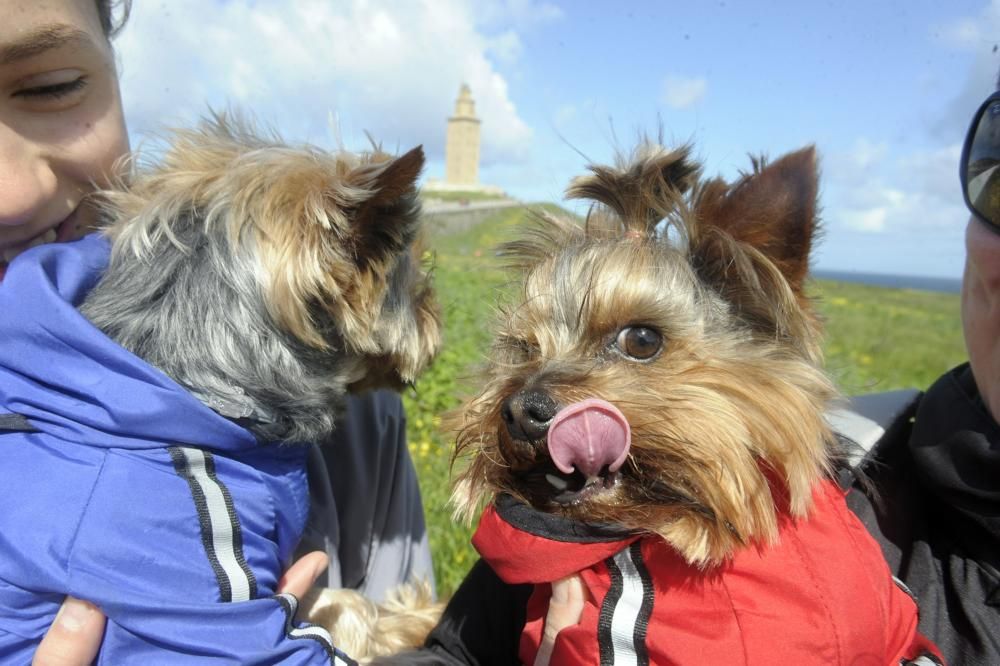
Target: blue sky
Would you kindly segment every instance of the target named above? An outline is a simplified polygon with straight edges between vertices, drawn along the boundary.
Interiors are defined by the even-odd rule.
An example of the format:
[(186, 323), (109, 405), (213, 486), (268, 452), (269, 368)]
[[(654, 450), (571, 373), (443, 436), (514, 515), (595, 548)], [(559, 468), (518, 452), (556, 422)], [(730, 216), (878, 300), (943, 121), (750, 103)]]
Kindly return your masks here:
[(814, 256), (818, 268), (959, 278), (963, 259), (962, 232), (966, 218), (956, 176), (959, 146), (971, 113), (991, 89), (1000, 63), (1000, 1), (812, 2), (574, 2), (519, 0), (256, 0), (215, 1), (173, 0), (169, 3), (136, 2), (131, 23), (119, 41), (126, 109), (135, 142), (162, 125), (190, 122), (210, 105), (246, 108), (290, 138), (363, 149), (367, 131), (393, 149), (423, 143), (429, 155), (428, 176), (442, 176), (445, 121), (461, 82), (470, 83), (483, 123), (482, 180), (527, 201), (560, 201), (565, 185), (589, 163), (611, 161), (616, 149), (629, 149), (639, 134), (662, 132), (667, 143), (692, 142), (708, 173), (732, 177), (748, 165), (748, 153), (780, 154), (814, 142), (822, 159), (821, 201), (826, 233)]

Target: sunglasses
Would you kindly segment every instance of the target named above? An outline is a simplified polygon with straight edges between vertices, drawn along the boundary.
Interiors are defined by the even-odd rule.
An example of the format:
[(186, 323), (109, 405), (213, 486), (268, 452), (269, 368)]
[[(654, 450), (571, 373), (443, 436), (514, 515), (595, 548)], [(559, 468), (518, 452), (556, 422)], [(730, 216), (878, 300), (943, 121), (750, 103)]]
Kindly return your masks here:
[(960, 164), (960, 176), (963, 194), (966, 204), (974, 216), (1000, 234), (1000, 90), (989, 96), (977, 111), (970, 126), (964, 143)]

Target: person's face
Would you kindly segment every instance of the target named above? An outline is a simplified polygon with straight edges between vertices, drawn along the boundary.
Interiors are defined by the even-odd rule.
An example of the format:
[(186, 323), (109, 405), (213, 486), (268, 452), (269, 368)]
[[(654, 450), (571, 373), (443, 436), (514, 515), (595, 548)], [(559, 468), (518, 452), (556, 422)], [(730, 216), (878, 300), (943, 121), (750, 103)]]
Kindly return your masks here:
[(963, 328), (972, 371), (981, 395), (994, 419), (1000, 422), (1000, 234), (988, 229), (985, 223), (973, 218), (968, 221), (966, 232), (966, 261), (962, 286), (962, 314)]
[(106, 183), (115, 160), (129, 149), (113, 55), (102, 29), (94, 0), (0, 0), (0, 111), (0, 281), (14, 255), (42, 242), (75, 240), (95, 223), (95, 210), (84, 201), (85, 194)]

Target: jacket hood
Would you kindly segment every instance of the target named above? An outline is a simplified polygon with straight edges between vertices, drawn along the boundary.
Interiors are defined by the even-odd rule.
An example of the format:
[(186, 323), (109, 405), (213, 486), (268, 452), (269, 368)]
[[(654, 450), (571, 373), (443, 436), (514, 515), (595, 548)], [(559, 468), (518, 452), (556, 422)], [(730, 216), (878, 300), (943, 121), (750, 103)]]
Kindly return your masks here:
[(552, 582), (590, 567), (612, 556), (640, 538), (639, 534), (614, 525), (581, 522), (541, 512), (503, 493), (485, 510), (472, 541), (474, 547), (502, 580), (509, 584)]
[(99, 447), (140, 449), (157, 448), (178, 443), (231, 451), (257, 446), (256, 438), (248, 431), (212, 411), (166, 375), (112, 341), (76, 310), (108, 265), (110, 245), (105, 237), (95, 234), (74, 242), (41, 245), (18, 256), (10, 265), (0, 289), (0, 413), (22, 414), (37, 429), (60, 439)]

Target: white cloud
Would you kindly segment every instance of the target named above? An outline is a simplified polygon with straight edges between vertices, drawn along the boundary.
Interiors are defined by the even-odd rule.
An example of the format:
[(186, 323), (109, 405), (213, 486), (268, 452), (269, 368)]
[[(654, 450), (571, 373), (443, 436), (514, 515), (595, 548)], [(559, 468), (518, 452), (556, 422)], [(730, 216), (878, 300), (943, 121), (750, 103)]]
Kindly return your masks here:
[(992, 0), (978, 14), (957, 19), (950, 23), (933, 28), (943, 44), (959, 50), (972, 52), (973, 58), (969, 73), (957, 96), (949, 104), (939, 120), (935, 129), (937, 134), (948, 142), (958, 140), (964, 134), (972, 114), (989, 93), (998, 87), (998, 70), (1000, 66), (1000, 53), (997, 48), (1000, 43), (1000, 0)]
[(887, 207), (877, 207), (866, 210), (852, 210), (848, 209), (842, 212), (842, 219), (845, 225), (849, 228), (861, 231), (872, 232), (880, 232), (885, 230), (886, 222), (888, 211)]
[(703, 78), (686, 78), (673, 75), (668, 75), (664, 81), (662, 100), (666, 105), (679, 110), (688, 108), (703, 100), (707, 92), (707, 81)]
[(493, 55), (499, 60), (503, 62), (514, 62), (519, 58), (523, 50), (523, 45), (519, 36), (514, 30), (507, 30), (496, 36), (489, 39), (487, 48), (489, 53)]
[(961, 49), (972, 50), (991, 49), (1000, 37), (998, 30), (1000, 26), (1000, 0), (991, 0), (977, 15), (958, 18), (933, 28), (936, 35), (944, 44)]
[(132, 19), (117, 43), (123, 68), (123, 95), (132, 131), (142, 132), (171, 124), (188, 123), (211, 107), (237, 106), (248, 110), (291, 138), (334, 144), (327, 117), (335, 113), (348, 148), (359, 148), (366, 130), (392, 150), (422, 143), (433, 158), (443, 155), (445, 127), (461, 82), (470, 84), (483, 130), (482, 158), (484, 164), (522, 161), (527, 155), (533, 133), (517, 111), (505, 81), (490, 58), (512, 60), (520, 56), (520, 39), (512, 24), (525, 25), (559, 18), (551, 5), (525, 0), (492, 3), (494, 33), (486, 34), (472, 0), (394, 1), (351, 0), (333, 3), (326, 0), (292, 0), (280, 3), (263, 3), (252, 0), (172, 0), (169, 5), (135, 4)]
[(856, 168), (866, 170), (880, 162), (886, 155), (888, 148), (888, 144), (884, 142), (875, 143), (864, 137), (862, 137), (856, 142), (850, 155), (851, 160)]
[(901, 175), (906, 178), (922, 192), (931, 197), (935, 197), (944, 201), (962, 201), (958, 167), (962, 147), (959, 142), (944, 147), (903, 156), (898, 161), (898, 169)]
[(972, 49), (977, 48), (983, 43), (985, 36), (980, 22), (970, 18), (962, 18), (944, 26), (941, 30), (940, 36), (946, 44), (965, 49)]
[(889, 146), (887, 142), (875, 142), (865, 137), (860, 137), (845, 150), (836, 150), (824, 155), (822, 162), (825, 181), (834, 181), (842, 185), (851, 187), (855, 191), (870, 181), (875, 173), (882, 168), (889, 151)]
[(546, 2), (539, 2), (535, 0), (476, 0), (476, 11), (477, 21), (485, 26), (501, 23), (509, 23), (519, 29), (530, 29), (544, 24), (562, 19), (564, 15), (563, 11), (556, 5)]
[(860, 139), (851, 150), (839, 155), (833, 155), (826, 172), (825, 204), (824, 217), (829, 226), (871, 233), (895, 232), (916, 233), (930, 229), (960, 229), (968, 216), (962, 201), (957, 173), (960, 145), (954, 145), (914, 152), (890, 160), (885, 146)]
[(828, 224), (855, 230), (875, 233), (888, 231), (918, 233), (928, 229), (952, 228), (958, 232), (969, 216), (958, 194), (945, 198), (920, 190), (919, 186), (912, 189), (902, 190), (887, 186), (882, 181), (876, 181), (869, 186), (827, 204), (823, 215)]

